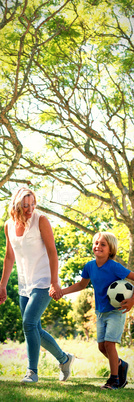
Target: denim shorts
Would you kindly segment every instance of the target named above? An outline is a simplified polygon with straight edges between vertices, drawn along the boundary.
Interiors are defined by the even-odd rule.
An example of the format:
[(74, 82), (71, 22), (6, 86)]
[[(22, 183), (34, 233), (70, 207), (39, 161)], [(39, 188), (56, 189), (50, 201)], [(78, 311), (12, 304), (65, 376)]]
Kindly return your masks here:
[(121, 339), (124, 328), (126, 316), (126, 313), (122, 313), (121, 311), (117, 310), (113, 310), (105, 313), (102, 313), (96, 312), (97, 316), (97, 341), (98, 343), (106, 341), (120, 343), (121, 341)]

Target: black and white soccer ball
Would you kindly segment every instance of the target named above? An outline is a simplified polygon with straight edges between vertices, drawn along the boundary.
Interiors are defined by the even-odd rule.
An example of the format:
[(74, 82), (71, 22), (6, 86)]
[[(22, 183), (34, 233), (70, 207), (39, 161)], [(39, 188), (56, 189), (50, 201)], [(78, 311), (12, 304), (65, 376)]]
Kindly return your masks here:
[(118, 308), (121, 306), (121, 302), (126, 299), (131, 298), (133, 294), (133, 290), (134, 288), (132, 284), (126, 280), (118, 280), (110, 284), (107, 291), (107, 295), (110, 303), (113, 307)]

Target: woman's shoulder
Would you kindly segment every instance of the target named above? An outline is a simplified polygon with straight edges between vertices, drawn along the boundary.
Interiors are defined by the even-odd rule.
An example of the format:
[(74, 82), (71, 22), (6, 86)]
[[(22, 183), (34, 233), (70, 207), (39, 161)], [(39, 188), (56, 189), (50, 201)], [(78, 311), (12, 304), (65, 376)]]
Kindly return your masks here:
[(4, 229), (6, 236), (10, 230), (12, 230), (14, 223), (13, 219), (11, 218), (10, 218), (7, 220), (6, 221), (4, 225)]
[(36, 210), (34, 210), (33, 217), (31, 224), (34, 225), (36, 225), (40, 230), (40, 226), (45, 226), (47, 225), (49, 221), (48, 221), (47, 217), (40, 213)]
[(33, 211), (33, 215), (39, 218), (42, 216), (44, 216), (41, 212), (36, 209)]
[(5, 228), (10, 227), (8, 226), (14, 225), (14, 222), (12, 218), (8, 218), (10, 219), (7, 219), (4, 225)]

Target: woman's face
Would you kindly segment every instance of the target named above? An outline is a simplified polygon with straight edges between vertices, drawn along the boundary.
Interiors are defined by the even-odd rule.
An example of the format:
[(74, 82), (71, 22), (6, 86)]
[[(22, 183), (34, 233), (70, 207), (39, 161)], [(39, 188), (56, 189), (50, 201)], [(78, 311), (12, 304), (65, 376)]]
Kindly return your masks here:
[(35, 207), (35, 202), (34, 197), (31, 193), (31, 195), (27, 195), (23, 198), (22, 203), (23, 214), (25, 218), (26, 222), (29, 218), (31, 218), (33, 212)]

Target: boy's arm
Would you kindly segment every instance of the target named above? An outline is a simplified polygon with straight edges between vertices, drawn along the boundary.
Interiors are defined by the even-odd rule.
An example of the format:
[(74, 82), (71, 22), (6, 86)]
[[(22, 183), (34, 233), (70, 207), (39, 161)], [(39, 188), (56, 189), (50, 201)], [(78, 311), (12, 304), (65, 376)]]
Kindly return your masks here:
[(74, 284), (66, 288), (63, 288), (62, 291), (62, 295), (64, 295), (72, 293), (83, 290), (84, 289), (85, 289), (88, 284), (90, 280), (91, 279), (88, 279), (82, 278), (81, 281)]
[[(127, 299), (125, 299), (125, 300), (121, 302), (121, 306), (120, 310), (124, 310), (123, 313), (125, 313), (129, 311), (134, 305), (134, 293), (133, 291), (133, 296), (131, 298)], [(134, 281), (134, 272), (131, 271), (127, 277), (125, 277), (131, 280)]]
[[(88, 284), (90, 280), (90, 278), (88, 279), (82, 278), (81, 281), (74, 284), (66, 288), (61, 289), (62, 295), (63, 296), (67, 294), (73, 293), (85, 289)], [(53, 297), (55, 300), (59, 300), (60, 299), (56, 298), (55, 294)]]

